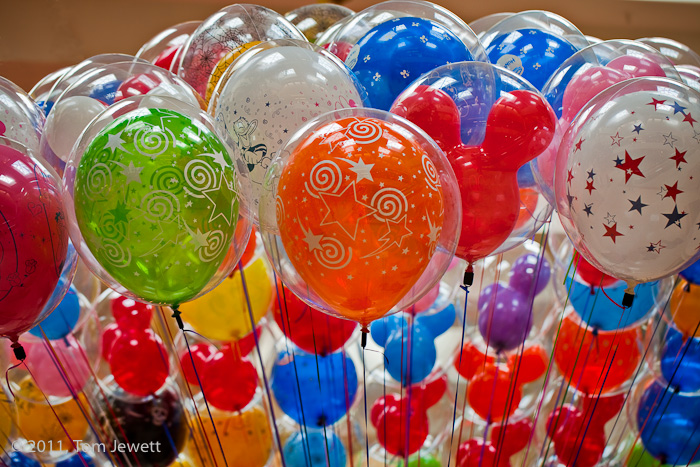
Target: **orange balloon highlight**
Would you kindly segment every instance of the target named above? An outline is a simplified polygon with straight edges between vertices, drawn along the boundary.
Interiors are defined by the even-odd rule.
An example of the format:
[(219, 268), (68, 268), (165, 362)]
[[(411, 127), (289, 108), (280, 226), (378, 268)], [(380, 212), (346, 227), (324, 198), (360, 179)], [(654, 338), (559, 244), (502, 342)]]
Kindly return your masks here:
[(700, 337), (700, 286), (691, 285), (686, 281), (682, 281), (677, 284), (672, 293), (670, 301), (670, 310), (672, 318), (678, 330), (686, 337)]

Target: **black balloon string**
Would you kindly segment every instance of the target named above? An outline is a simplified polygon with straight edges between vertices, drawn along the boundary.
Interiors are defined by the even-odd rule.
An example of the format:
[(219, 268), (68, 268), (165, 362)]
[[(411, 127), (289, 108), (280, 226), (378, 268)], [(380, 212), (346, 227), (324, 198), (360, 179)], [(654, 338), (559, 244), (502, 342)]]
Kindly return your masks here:
[[(453, 406), (453, 417), (451, 427), (450, 442), (447, 467), (450, 467), (453, 449), (455, 425), (456, 421), (457, 405), (459, 394), (460, 373), (458, 371), (457, 373), (455, 395), (455, 400)], [(469, 286), (464, 285), (460, 288), (465, 291), (464, 302), (464, 308), (462, 320), (462, 326), (461, 343), (459, 349), (459, 362), (458, 367), (461, 368), (462, 364), (462, 358), (463, 354), (462, 350), (464, 346), (466, 326), (467, 316), (467, 307), (469, 292)], [(461, 440), (461, 426), (464, 424), (463, 417), (460, 423), (460, 442)], [(467, 396), (465, 391), (465, 400)]]

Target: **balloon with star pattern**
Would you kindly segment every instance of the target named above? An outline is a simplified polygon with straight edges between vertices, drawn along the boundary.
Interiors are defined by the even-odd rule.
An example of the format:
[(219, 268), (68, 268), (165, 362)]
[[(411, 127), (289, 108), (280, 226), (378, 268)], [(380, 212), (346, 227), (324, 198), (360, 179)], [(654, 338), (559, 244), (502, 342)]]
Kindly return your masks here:
[(679, 82), (663, 78), (645, 77), (619, 83), (600, 94), (583, 108), (565, 135), (556, 164), (555, 187), (558, 209), (564, 228), (577, 249), (587, 261), (606, 274), (627, 281), (630, 287), (636, 283), (653, 281), (676, 273), (700, 257), (700, 130), (696, 116), (700, 117), (700, 93)]
[(218, 134), (207, 115), (193, 108), (188, 115), (168, 109), (136, 108), (145, 97), (132, 97), (119, 102), (90, 125), (74, 148), (64, 180), (70, 197), (66, 201), (74, 244), (80, 245), (80, 254), (94, 273), (121, 293), (150, 303), (177, 305), (190, 300), (222, 280), (233, 268), (247, 241), (251, 226), (245, 215), (246, 184), (242, 182), (231, 162), (232, 146)]
[[(326, 114), (300, 132), (282, 151), (290, 156), (274, 160), (268, 172), (261, 202), (260, 221), (266, 250), (282, 280), (296, 295), (318, 309), (359, 322), (364, 327), (396, 307), (404, 309), (428, 292), (447, 268), (456, 244), (457, 230), (461, 222), (456, 180), (442, 151), (419, 130), (408, 122), (385, 112), (368, 109), (346, 109)], [(436, 268), (427, 267), (434, 259)]]

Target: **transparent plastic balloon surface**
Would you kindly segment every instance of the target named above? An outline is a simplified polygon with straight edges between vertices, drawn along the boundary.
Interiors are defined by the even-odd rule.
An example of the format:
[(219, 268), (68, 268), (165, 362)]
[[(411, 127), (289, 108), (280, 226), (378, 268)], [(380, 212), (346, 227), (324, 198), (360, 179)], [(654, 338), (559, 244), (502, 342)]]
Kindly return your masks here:
[(39, 142), (45, 123), (44, 114), (30, 96), (15, 84), (4, 78), (0, 77), (0, 135), (17, 142), (33, 151), (35, 155), (39, 155)]
[(538, 185), (549, 202), (555, 205), (553, 183), (556, 155), (564, 133), (576, 115), (584, 105), (599, 93), (616, 83), (627, 79), (645, 76), (658, 76), (681, 80), (678, 72), (670, 61), (650, 46), (635, 41), (623, 40), (611, 40), (592, 45), (577, 52), (564, 62), (543, 87), (542, 92), (552, 106), (559, 120), (555, 137), (547, 150), (533, 163), (533, 172)]
[(501, 12), (484, 16), (473, 21), (469, 23), (470, 28), (472, 29), (477, 36), (481, 39), (486, 32), (501, 21), (508, 18), (515, 13), (509, 12)]
[(268, 169), (263, 187), (260, 208), (260, 228), (267, 254), (285, 285), (303, 300), (319, 310), (356, 321), (365, 327), (376, 318), (408, 307), (430, 291), (449, 266), (456, 247), (457, 233), (461, 224), (461, 211), (457, 184), (452, 171), (443, 153), (428, 136), (412, 124), (387, 112), (358, 108), (334, 111), (316, 118), (292, 137)]
[(45, 106), (45, 100), (51, 90), (56, 82), (61, 79), (64, 75), (70, 71), (71, 67), (65, 67), (50, 73), (36, 83), (33, 88), (29, 91), (29, 95), (33, 98), (47, 116), (51, 108), (49, 106)]
[(365, 92), (352, 73), (338, 58), (314, 45), (307, 42), (288, 40), (276, 40), (262, 43), (245, 53), (229, 67), (222, 78), (209, 104), (209, 113), (222, 123), (239, 149), (235, 155), (239, 169), (248, 171), (252, 186), (252, 202), (254, 209), (258, 207), (265, 173), (271, 162), (279, 153), (285, 141), (308, 121), (326, 112), (343, 108), (360, 107), (367, 103)]
[(699, 54), (686, 45), (672, 39), (660, 37), (648, 37), (646, 38), (637, 39), (637, 41), (652, 46), (665, 56), (675, 65), (690, 65), (700, 67), (700, 54)]
[(700, 200), (694, 195), (700, 191), (700, 148), (692, 114), (700, 115), (700, 94), (682, 83), (665, 78), (647, 77), (628, 80), (614, 85), (598, 95), (581, 110), (569, 128), (559, 149), (555, 172), (555, 191), (558, 212), (564, 229), (579, 253), (596, 268), (613, 277), (627, 281), (631, 287), (636, 283), (653, 281), (676, 273), (697, 260), (700, 255), (700, 238), (694, 233), (700, 220)]
[(319, 36), (336, 23), (348, 17), (354, 15), (354, 11), (344, 6), (330, 3), (321, 3), (317, 4), (307, 5), (295, 9), (286, 14), (284, 17), (297, 27), (306, 37), (311, 42), (315, 42)]
[(245, 248), (251, 231), (248, 180), (233, 165), (234, 144), (209, 116), (200, 110), (168, 97), (135, 96), (119, 101), (93, 120), (74, 147), (64, 175), (65, 201), (71, 237), (82, 258), (94, 274), (119, 293), (145, 302), (174, 305), (190, 300), (210, 290), (232, 271)]
[(162, 31), (152, 38), (141, 47), (135, 56), (166, 69), (170, 69), (171, 65), (175, 62), (180, 51), (191, 35), (201, 23), (201, 21), (189, 21), (174, 25)]

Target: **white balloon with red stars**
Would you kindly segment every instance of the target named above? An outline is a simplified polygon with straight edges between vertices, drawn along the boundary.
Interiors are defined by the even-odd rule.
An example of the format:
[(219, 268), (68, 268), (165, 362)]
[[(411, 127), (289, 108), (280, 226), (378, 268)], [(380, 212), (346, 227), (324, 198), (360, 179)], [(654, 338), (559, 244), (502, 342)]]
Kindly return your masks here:
[(560, 214), (566, 217), (562, 222), (574, 244), (584, 257), (609, 275), (632, 282), (648, 282), (676, 273), (700, 255), (700, 121), (700, 95), (682, 84), (657, 91), (644, 90), (616, 96), (596, 109), (578, 126), (574, 125), (568, 138), (570, 146), (561, 148), (559, 156), (568, 158), (558, 163), (556, 188)]

